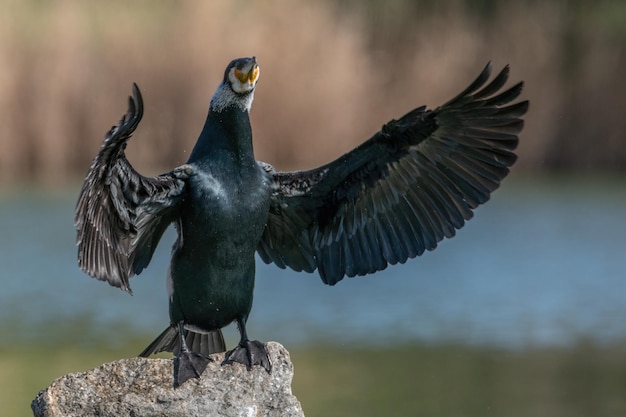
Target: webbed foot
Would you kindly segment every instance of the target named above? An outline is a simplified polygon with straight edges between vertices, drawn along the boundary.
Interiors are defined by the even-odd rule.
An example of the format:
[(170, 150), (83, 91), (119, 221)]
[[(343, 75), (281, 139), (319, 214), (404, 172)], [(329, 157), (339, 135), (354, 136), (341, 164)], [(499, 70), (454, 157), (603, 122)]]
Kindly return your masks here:
[(247, 340), (239, 342), (239, 345), (232, 350), (226, 353), (223, 364), (230, 364), (237, 362), (245, 365), (249, 371), (253, 365), (259, 365), (266, 369), (267, 372), (271, 372), (271, 363), (265, 346), (262, 342), (254, 340), (254, 341)]
[(206, 368), (208, 363), (212, 361), (209, 357), (190, 351), (182, 351), (174, 358), (174, 387), (178, 387), (191, 378), (199, 378)]

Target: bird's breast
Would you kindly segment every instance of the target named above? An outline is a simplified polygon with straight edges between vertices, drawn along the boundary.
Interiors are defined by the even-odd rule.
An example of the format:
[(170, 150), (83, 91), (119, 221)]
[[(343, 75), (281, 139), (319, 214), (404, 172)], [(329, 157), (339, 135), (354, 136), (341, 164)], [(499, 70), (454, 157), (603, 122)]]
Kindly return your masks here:
[(201, 252), (201, 256), (208, 262), (216, 262), (224, 265), (237, 264), (240, 260), (253, 257), (267, 220), (269, 207), (270, 190), (263, 176), (255, 175), (239, 178), (224, 178), (205, 171), (196, 175), (190, 184), (191, 192), (181, 215), (183, 226), (184, 246), (193, 245), (193, 253)]

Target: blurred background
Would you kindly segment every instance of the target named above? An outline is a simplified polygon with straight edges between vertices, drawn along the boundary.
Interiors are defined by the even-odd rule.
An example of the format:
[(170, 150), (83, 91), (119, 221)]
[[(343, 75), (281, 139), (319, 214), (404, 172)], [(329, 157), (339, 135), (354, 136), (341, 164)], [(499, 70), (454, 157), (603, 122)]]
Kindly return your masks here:
[[(491, 59), (495, 69), (511, 64), (511, 82), (526, 81), (523, 97), (531, 102), (519, 148), (519, 160), (502, 187), (457, 236), (421, 258), (368, 277), (345, 280), (333, 288), (324, 286), (315, 274), (299, 274), (258, 263), (256, 300), (249, 326), (251, 337), (282, 342), (291, 352), (296, 370), (293, 388), (308, 416), (626, 416), (626, 137), (626, 3), (620, 0), (578, 1), (413, 0), (269, 1), (76, 1), (0, 0), (0, 405), (0, 416), (28, 416), (30, 401), (55, 378), (140, 352), (168, 323), (165, 279), (173, 233), (166, 235), (149, 269), (131, 282), (134, 297), (82, 275), (76, 265), (73, 211), (81, 182), (108, 129), (123, 115), (133, 81), (141, 87), (145, 103), (145, 117), (126, 154), (141, 173), (152, 176), (185, 162), (203, 124), (209, 100), (229, 60), (255, 54), (262, 69), (251, 114), (257, 158), (286, 170), (310, 168), (336, 158), (368, 138), (384, 123), (422, 104), (435, 108), (465, 88)], [(238, 340), (234, 327), (226, 330), (230, 346)]]

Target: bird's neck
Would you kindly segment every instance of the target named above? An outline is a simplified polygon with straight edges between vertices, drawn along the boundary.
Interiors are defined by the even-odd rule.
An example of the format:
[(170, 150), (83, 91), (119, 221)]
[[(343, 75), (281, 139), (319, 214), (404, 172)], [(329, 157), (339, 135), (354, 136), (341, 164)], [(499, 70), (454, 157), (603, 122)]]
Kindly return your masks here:
[(210, 108), (203, 130), (189, 158), (189, 163), (203, 163), (212, 164), (216, 162), (228, 163), (230, 161), (245, 166), (253, 166), (255, 162), (253, 150), (251, 128), (248, 111), (243, 111), (236, 107), (228, 107), (218, 112)]

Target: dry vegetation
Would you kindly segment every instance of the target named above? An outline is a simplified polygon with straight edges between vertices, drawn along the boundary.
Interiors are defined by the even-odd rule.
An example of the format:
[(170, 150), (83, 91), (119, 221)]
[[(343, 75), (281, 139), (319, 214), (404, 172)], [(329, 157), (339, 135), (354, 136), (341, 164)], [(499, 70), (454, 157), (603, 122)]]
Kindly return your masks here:
[(207, 103), (229, 60), (237, 56), (256, 55), (263, 72), (252, 113), (257, 157), (284, 169), (307, 168), (335, 157), (367, 138), (385, 122), (420, 104), (438, 105), (467, 85), (491, 58), (497, 66), (512, 64), (512, 79), (527, 81), (525, 96), (532, 101), (521, 146), (519, 169), (622, 170), (626, 167), (626, 89), (622, 80), (626, 61), (626, 8), (620, 0), (594, 2), (592, 10), (585, 2), (480, 1), (480, 8), (469, 8), (463, 0), (438, 2), (398, 0), (389, 2), (345, 0), (339, 3), (278, 0), (256, 1), (122, 2), (5, 0), (0, 3), (0, 175), (4, 184), (17, 180), (56, 182), (82, 177), (107, 128), (122, 115), (133, 80), (143, 89), (147, 112), (136, 139), (129, 145), (129, 158), (142, 172), (155, 173), (184, 162), (203, 124)]

